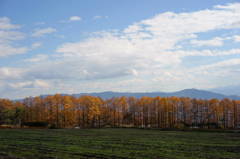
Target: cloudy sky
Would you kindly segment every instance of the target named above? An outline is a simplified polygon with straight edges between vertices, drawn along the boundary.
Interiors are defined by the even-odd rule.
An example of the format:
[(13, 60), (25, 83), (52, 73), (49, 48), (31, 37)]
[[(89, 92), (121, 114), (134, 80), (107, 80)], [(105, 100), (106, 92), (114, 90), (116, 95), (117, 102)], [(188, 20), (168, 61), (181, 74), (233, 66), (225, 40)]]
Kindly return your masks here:
[(119, 1), (107, 0), (90, 0), (86, 1), (72, 0), (23, 0), (19, 1), (9, 0), (0, 0), (0, 97), (13, 99), (44, 94), (113, 91), (147, 92), (158, 91), (174, 91), (187, 88), (209, 89), (234, 85), (240, 85), (240, 2), (232, 0), (204, 0), (200, 1), (186, 0), (170, 0), (166, 1), (160, 0), (123, 0)]

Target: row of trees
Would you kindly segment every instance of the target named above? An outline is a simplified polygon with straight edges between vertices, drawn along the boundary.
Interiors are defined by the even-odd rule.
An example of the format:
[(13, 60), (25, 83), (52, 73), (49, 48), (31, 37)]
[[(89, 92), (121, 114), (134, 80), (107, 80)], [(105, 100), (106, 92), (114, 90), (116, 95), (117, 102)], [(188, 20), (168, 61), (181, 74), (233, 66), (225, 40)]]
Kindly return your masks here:
[(240, 101), (238, 101), (227, 99), (220, 100), (216, 99), (206, 100), (172, 97), (154, 97), (156, 98), (146, 97), (139, 98), (131, 97), (118, 97), (105, 100), (98, 97), (88, 96), (82, 96), (78, 98), (71, 96), (63, 96), (58, 94), (53, 96), (48, 96), (44, 98), (38, 97), (25, 99), (21, 102), (15, 102), (4, 99), (0, 100), (0, 124), (9, 124), (20, 125), (31, 122), (42, 122), (46, 123), (50, 126), (58, 128), (64, 128), (79, 127), (83, 128), (94, 127), (140, 127), (163, 128), (180, 128), (187, 127), (210, 128), (240, 128)]

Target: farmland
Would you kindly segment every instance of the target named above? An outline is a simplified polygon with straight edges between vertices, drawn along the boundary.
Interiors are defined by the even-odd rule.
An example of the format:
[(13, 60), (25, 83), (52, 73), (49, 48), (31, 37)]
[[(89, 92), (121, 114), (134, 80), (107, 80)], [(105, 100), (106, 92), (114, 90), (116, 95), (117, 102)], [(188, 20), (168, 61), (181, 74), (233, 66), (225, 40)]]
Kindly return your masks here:
[(51, 158), (66, 159), (71, 158), (75, 159), (82, 158), (146, 158), (171, 159), (240, 159), (240, 133), (222, 131), (218, 132), (190, 131), (170, 131), (150, 130), (140, 129), (118, 128), (107, 128), (103, 129), (0, 129), (0, 159), (13, 159), (17, 158), (22, 159), (44, 159)]

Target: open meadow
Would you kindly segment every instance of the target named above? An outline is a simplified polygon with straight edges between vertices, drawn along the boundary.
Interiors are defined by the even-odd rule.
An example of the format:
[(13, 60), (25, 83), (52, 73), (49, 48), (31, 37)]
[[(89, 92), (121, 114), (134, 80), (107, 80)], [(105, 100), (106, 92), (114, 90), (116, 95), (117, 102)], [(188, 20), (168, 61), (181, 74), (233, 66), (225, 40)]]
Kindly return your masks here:
[(107, 128), (105, 129), (0, 129), (0, 159), (13, 159), (17, 158), (36, 159), (46, 159), (50, 158), (63, 159), (96, 158), (120, 158), (124, 159), (131, 158), (142, 158), (171, 159), (240, 159), (240, 132), (227, 132), (222, 131), (218, 132), (190, 131), (171, 131), (149, 130), (141, 129), (115, 128)]

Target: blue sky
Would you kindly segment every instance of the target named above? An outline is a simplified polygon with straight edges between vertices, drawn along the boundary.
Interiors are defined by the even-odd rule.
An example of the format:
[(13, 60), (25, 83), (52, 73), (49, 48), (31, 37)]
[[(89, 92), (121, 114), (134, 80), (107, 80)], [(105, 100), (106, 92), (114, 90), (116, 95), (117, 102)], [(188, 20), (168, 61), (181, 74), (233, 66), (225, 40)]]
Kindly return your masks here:
[(19, 98), (44, 94), (113, 91), (148, 92), (153, 91), (174, 91), (187, 88), (209, 89), (236, 85), (240, 85), (240, 9), (240, 2), (232, 0), (212, 0), (196, 1), (184, 0), (180, 1), (176, 0), (161, 1), (157, 0), (123, 0), (119, 1), (105, 0), (90, 0), (86, 1), (72, 0), (43, 0), (39, 1), (23, 0), (19, 1), (9, 0), (0, 0), (0, 98)]

